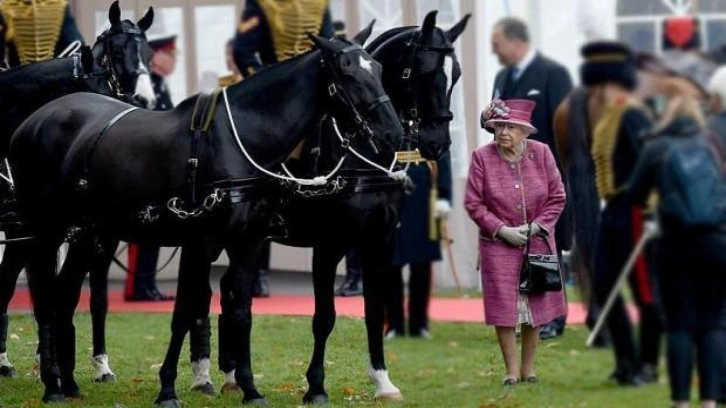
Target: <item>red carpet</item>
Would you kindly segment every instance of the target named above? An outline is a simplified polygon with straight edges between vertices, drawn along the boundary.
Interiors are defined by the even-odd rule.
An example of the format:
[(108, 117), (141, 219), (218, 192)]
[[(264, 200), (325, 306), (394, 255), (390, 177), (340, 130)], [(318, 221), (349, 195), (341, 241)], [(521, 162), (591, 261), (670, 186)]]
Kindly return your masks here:
[[(432, 298), (430, 308), (430, 319), (437, 321), (462, 322), (483, 322), (483, 303), (481, 297), (467, 299), (455, 298)], [(312, 315), (314, 308), (313, 297), (304, 295), (274, 295), (269, 298), (255, 299), (253, 303), (253, 313), (260, 315)], [(172, 311), (174, 302), (125, 302), (121, 291), (112, 291), (109, 296), (109, 311), (114, 312), (147, 313), (168, 313)], [(356, 297), (344, 298), (336, 297), (336, 310), (338, 316), (363, 317), (364, 313), (363, 301), (362, 297)], [(28, 288), (18, 288), (13, 299), (10, 304), (10, 311), (28, 311), (32, 309)], [(583, 324), (585, 320), (585, 309), (581, 303), (573, 303), (569, 304), (568, 324)], [(79, 311), (89, 311), (89, 293), (86, 289), (82, 294), (79, 307)], [(215, 294), (212, 303), (212, 309), (214, 313), (220, 313), (219, 295)]]

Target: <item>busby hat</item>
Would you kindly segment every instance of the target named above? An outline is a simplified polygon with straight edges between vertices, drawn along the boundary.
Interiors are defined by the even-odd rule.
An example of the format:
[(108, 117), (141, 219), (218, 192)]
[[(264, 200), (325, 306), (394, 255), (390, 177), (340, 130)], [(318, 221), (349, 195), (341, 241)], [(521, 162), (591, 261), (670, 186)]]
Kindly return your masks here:
[(614, 41), (598, 41), (586, 44), (581, 50), (581, 54), (584, 59), (584, 61), (580, 68), (581, 83), (588, 86), (603, 84), (609, 82), (614, 82), (620, 84), (628, 89), (634, 89), (637, 85), (637, 79), (636, 70), (633, 53), (629, 47), (623, 43)]
[(171, 52), (176, 51), (176, 35), (168, 35), (170, 36), (165, 36), (153, 39), (148, 41), (149, 46), (156, 52), (163, 51)]

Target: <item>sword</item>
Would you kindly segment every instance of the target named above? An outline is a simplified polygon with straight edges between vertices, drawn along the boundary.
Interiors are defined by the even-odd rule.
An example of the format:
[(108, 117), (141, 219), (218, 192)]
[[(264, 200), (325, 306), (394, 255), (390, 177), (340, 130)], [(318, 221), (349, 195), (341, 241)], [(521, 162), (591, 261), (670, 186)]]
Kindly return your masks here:
[(457, 289), (458, 293), (461, 294), (462, 290), (460, 282), (457, 271), (455, 265), (452, 245), (454, 240), (450, 238), (448, 227), (448, 223), (444, 220), (439, 220), (440, 234), (445, 247), (449, 264)]
[(645, 228), (641, 237), (634, 248), (622, 269), (619, 277), (611, 291), (595, 325), (586, 342), (586, 347), (591, 347), (597, 335), (601, 329), (614, 302), (621, 290), (623, 285), (630, 274), (633, 266), (637, 258), (643, 250), (648, 241), (659, 235), (658, 227), (652, 228)]

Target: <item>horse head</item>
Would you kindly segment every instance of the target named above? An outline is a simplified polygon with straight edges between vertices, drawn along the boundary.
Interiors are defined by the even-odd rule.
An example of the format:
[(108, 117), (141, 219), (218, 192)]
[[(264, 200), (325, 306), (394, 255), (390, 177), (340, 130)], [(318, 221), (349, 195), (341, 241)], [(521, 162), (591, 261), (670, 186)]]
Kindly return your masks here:
[(403, 129), (388, 96), (385, 92), (382, 83), (382, 66), (362, 48), (362, 44), (371, 34), (373, 22), (350, 41), (338, 38), (328, 39), (312, 35), (311, 39), (322, 52), (322, 63), (326, 66), (327, 78), (324, 91), (332, 103), (327, 111), (335, 118), (347, 140), (352, 143), (365, 142), (375, 152), (393, 153), (399, 149), (402, 143)]
[(136, 23), (129, 20), (121, 20), (121, 13), (117, 0), (109, 8), (109, 19), (110, 27), (98, 36), (93, 48), (93, 53), (96, 65), (107, 74), (108, 84), (113, 94), (120, 99), (148, 108), (153, 108), (156, 103), (156, 97), (151, 83), (149, 67), (153, 52), (149, 46), (145, 34), (146, 30), (151, 26), (154, 16), (153, 7), (149, 8), (142, 18)]
[(401, 119), (407, 127), (407, 136), (411, 138), (409, 148), (418, 148), (423, 157), (435, 160), (448, 151), (451, 141), (449, 130), (449, 122), (454, 118), (450, 108), (452, 91), (461, 76), (461, 68), (455, 53), (454, 44), (467, 25), (470, 15), (467, 15), (450, 29), (445, 31), (436, 26), (437, 11), (432, 11), (427, 14), (421, 27), (405, 27), (391, 30), (372, 42), (367, 48), (386, 68), (384, 75), (384, 84), (392, 99)]
[(412, 59), (411, 74), (418, 90), (415, 94), (418, 118), (418, 147), (423, 157), (430, 159), (436, 159), (448, 151), (451, 144), (451, 139), (449, 129), (449, 122), (454, 118), (450, 108), (453, 88), (461, 77), (461, 68), (453, 45), (467, 25), (470, 15), (467, 15), (449, 30), (445, 31), (436, 26), (436, 11), (432, 11), (427, 14), (420, 29), (415, 31), (407, 46), (411, 48), (410, 54)]

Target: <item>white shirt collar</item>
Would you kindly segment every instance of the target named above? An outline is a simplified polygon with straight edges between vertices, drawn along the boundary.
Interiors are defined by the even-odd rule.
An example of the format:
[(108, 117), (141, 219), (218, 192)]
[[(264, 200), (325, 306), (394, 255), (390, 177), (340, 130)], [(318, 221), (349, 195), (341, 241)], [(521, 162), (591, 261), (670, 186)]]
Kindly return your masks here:
[(535, 58), (536, 56), (536, 50), (532, 46), (524, 57), (516, 66), (518, 70), (518, 77), (520, 77)]

